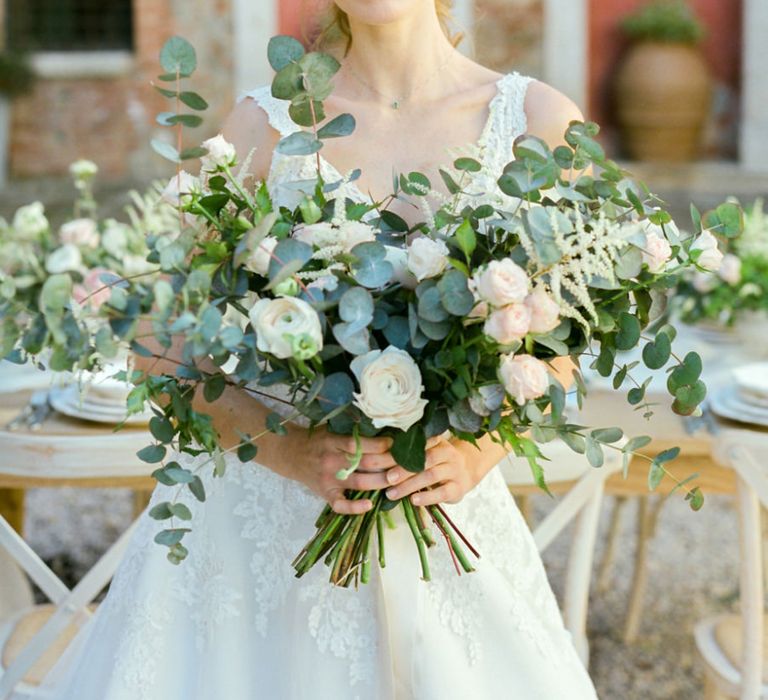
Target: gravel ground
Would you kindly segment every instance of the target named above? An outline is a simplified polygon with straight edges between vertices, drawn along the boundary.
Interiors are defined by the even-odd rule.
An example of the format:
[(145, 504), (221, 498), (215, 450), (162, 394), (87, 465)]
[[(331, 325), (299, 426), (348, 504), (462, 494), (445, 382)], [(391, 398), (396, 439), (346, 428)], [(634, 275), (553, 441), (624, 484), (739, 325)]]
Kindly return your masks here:
[[(736, 517), (731, 498), (710, 496), (703, 511), (693, 514), (681, 498), (672, 497), (664, 506), (649, 553), (649, 580), (639, 641), (628, 647), (621, 639), (633, 563), (635, 503), (624, 509), (619, 543), (608, 590), (599, 593), (593, 588), (588, 621), (591, 646), (591, 671), (602, 700), (697, 700), (703, 696), (701, 668), (697, 662), (692, 630), (697, 619), (735, 608), (737, 597), (738, 534)], [(28, 492), (26, 529), (31, 545), (72, 584), (130, 522), (132, 507), (130, 492), (119, 490), (38, 490)], [(554, 590), (561, 596), (570, 532), (566, 532), (553, 544), (544, 557)], [(606, 502), (601, 523), (596, 562), (601, 558), (610, 507)], [(548, 497), (534, 497), (534, 513), (538, 519), (549, 509)]]

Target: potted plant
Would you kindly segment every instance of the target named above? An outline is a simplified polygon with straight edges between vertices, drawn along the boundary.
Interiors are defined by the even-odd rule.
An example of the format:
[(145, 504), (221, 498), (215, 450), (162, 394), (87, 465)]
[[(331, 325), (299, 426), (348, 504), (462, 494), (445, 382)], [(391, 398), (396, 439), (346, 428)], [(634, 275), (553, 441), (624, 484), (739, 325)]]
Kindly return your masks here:
[(652, 0), (624, 19), (620, 27), (632, 43), (618, 71), (615, 87), (618, 117), (628, 155), (634, 159), (648, 161), (690, 161), (700, 152), (702, 134), (710, 110), (712, 91), (712, 78), (699, 46), (704, 34), (703, 26), (684, 0)]
[(0, 52), (0, 187), (4, 185), (6, 180), (6, 171), (8, 159), (8, 146), (10, 130), (10, 102), (12, 98), (30, 91), (34, 82), (34, 73), (26, 57), (20, 54), (11, 52)]

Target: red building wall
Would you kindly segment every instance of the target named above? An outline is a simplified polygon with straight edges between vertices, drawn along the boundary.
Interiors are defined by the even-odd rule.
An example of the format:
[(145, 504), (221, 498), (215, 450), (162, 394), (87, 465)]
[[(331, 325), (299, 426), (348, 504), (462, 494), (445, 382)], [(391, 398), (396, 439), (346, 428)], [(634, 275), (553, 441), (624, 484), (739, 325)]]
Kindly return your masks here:
[[(717, 84), (714, 109), (714, 131), (709, 138), (712, 155), (729, 155), (735, 147), (734, 131), (740, 86), (742, 23), (742, 0), (688, 0), (691, 6), (707, 28), (707, 35), (703, 45), (704, 52)], [(626, 41), (618, 25), (624, 16), (644, 4), (648, 0), (590, 0), (589, 17), (589, 117), (606, 126), (609, 134), (613, 123), (611, 85), (615, 69), (626, 47)]]

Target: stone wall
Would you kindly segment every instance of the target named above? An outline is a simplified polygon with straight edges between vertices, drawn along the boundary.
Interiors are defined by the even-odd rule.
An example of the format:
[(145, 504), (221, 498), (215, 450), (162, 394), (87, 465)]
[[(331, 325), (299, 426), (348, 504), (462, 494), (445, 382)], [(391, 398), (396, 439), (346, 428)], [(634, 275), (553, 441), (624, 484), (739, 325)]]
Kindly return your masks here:
[(12, 108), (10, 156), (10, 173), (15, 179), (66, 173), (69, 163), (78, 158), (89, 158), (97, 162), (106, 177), (146, 179), (167, 171), (165, 163), (148, 148), (149, 139), (166, 130), (154, 125), (155, 113), (167, 108), (167, 102), (154, 92), (149, 82), (159, 73), (158, 54), (164, 41), (173, 34), (179, 34), (190, 40), (197, 48), (201, 70), (193, 80), (192, 87), (204, 95), (211, 105), (202, 129), (186, 132), (190, 145), (217, 131), (233, 100), (232, 73), (230, 0), (134, 0), (134, 53), (132, 65), (122, 74), (98, 77), (74, 74), (65, 78), (40, 78), (32, 93), (15, 101)]

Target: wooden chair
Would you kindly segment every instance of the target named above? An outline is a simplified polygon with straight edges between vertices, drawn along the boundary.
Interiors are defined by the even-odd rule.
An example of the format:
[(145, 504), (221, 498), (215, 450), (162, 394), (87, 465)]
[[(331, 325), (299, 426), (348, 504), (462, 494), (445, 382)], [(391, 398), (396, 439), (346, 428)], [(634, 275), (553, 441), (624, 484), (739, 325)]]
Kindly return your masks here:
[(719, 615), (699, 622), (694, 630), (695, 641), (706, 668), (706, 700), (723, 700), (728, 697), (743, 700), (755, 700), (768, 697), (768, 659), (766, 659), (763, 564), (762, 508), (768, 507), (768, 432), (726, 428), (717, 435), (715, 454), (717, 459), (737, 472), (740, 533), (740, 615)]
[[(20, 585), (8, 591), (0, 587), (0, 606), (7, 615), (0, 620), (0, 700), (34, 698), (40, 696), (37, 685), (68, 645), (81, 623), (90, 617), (93, 607), (92, 602), (109, 582), (121, 559), (136, 525), (136, 521), (71, 590), (62, 582), (0, 513), (0, 582), (5, 583), (9, 573), (15, 577), (28, 576), (51, 602), (46, 605), (33, 606)], [(145, 428), (130, 427), (114, 433), (112, 425), (88, 424), (54, 415), (37, 431), (0, 429), (0, 488), (73, 487), (147, 488), (154, 484), (150, 476), (153, 467), (139, 460), (135, 452), (152, 438)], [(0, 398), (0, 427), (28, 401), (28, 396), (9, 394)], [(3, 566), (11, 560), (14, 566)]]
[[(545, 469), (547, 481), (552, 491), (563, 494), (556, 506), (542, 521), (532, 528), (533, 536), (539, 551), (543, 552), (571, 521), (576, 521), (568, 560), (563, 609), (564, 624), (571, 634), (578, 653), (586, 667), (589, 662), (589, 645), (586, 633), (586, 624), (592, 568), (598, 525), (606, 479), (621, 469), (621, 453), (606, 450), (605, 463), (601, 468), (593, 468), (584, 456), (574, 452), (560, 440), (543, 445), (542, 450), (550, 460)], [(527, 496), (541, 491), (535, 484), (528, 465), (524, 459), (508, 456), (499, 465), (512, 494)]]

